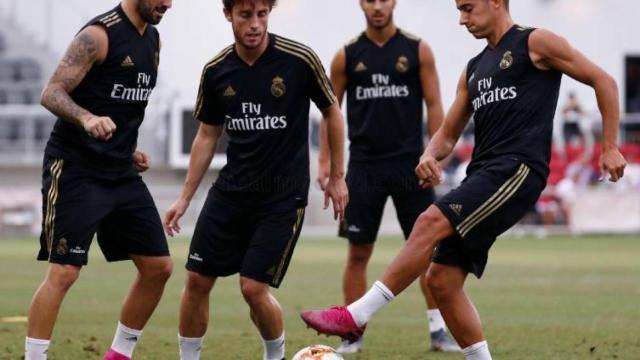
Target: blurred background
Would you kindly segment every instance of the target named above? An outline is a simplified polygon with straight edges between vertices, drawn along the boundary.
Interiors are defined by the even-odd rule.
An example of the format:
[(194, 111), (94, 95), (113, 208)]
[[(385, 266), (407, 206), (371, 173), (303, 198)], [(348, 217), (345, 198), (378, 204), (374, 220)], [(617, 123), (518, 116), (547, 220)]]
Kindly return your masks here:
[[(518, 24), (546, 28), (565, 36), (570, 42), (607, 71), (619, 82), (622, 115), (620, 131), (621, 150), (629, 162), (624, 180), (615, 185), (598, 181), (601, 126), (595, 96), (590, 88), (564, 76), (555, 124), (553, 158), (548, 186), (535, 209), (511, 233), (517, 235), (533, 234), (540, 237), (557, 234), (640, 234), (640, 42), (637, 38), (637, 19), (640, 12), (640, 2), (629, 0), (524, 0), (512, 2), (512, 16)], [(118, 4), (113, 0), (0, 0), (0, 238), (39, 235), (41, 219), (41, 164), (44, 148), (55, 118), (39, 105), (40, 93), (73, 36), (86, 21)], [(139, 147), (152, 155), (153, 169), (144, 175), (162, 214), (179, 194), (187, 165), (190, 146), (198, 124), (191, 116), (202, 66), (233, 40), (230, 24), (223, 18), (221, 0), (174, 0), (173, 6), (159, 26), (163, 43), (158, 82), (140, 132)], [(425, 39), (432, 47), (436, 57), (445, 109), (452, 103), (458, 77), (469, 59), (481, 51), (486, 42), (473, 39), (460, 25), (454, 0), (398, 0), (395, 20), (400, 27)], [(307, 44), (318, 53), (326, 68), (337, 50), (364, 29), (365, 23), (357, 0), (280, 0), (270, 19), (270, 31)], [(472, 123), (446, 164), (447, 182), (436, 190), (440, 193), (446, 192), (461, 181), (473, 147)], [(321, 210), (322, 193), (312, 184), (304, 234), (333, 235), (337, 229), (330, 213)], [(208, 176), (182, 222), (187, 234), (192, 230), (206, 191), (224, 162), (223, 146)], [(310, 115), (312, 173), (316, 168), (319, 112), (314, 108)], [(388, 202), (381, 233), (400, 234), (393, 208)]]

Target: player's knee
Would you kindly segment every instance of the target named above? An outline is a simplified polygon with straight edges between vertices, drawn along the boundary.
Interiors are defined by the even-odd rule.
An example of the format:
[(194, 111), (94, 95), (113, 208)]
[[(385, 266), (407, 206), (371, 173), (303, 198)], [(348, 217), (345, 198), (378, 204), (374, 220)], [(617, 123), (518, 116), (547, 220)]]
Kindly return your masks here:
[(56, 265), (51, 268), (47, 281), (49, 282), (49, 284), (57, 288), (65, 291), (69, 289), (75, 282), (78, 279), (80, 271), (80, 267), (72, 265)]
[(422, 239), (429, 242), (433, 245), (451, 233), (451, 226), (449, 222), (436, 207), (431, 206), (419, 216), (415, 223), (410, 240), (415, 239)]
[(241, 292), (245, 300), (249, 305), (260, 302), (265, 296), (268, 296), (268, 285), (258, 282), (254, 280), (246, 279), (241, 279), (241, 285), (240, 283)]
[(366, 267), (368, 263), (372, 253), (372, 246), (367, 245), (361, 246), (357, 246), (351, 245), (350, 250), (348, 256), (348, 267)]
[(214, 283), (212, 279), (196, 273), (189, 271), (187, 273), (187, 277), (185, 287), (185, 292), (190, 295), (201, 296), (208, 296)]
[(435, 298), (444, 296), (452, 290), (451, 283), (447, 279), (444, 273), (441, 269), (437, 267), (431, 266), (427, 272), (427, 282), (429, 289)]
[(172, 273), (173, 269), (173, 261), (168, 257), (160, 259), (157, 259), (151, 264), (141, 269), (141, 276), (146, 279), (152, 281), (156, 283), (166, 283), (170, 277)]
[(173, 261), (169, 258), (168, 258), (159, 265), (156, 271), (156, 277), (158, 280), (166, 283), (172, 274), (174, 266)]

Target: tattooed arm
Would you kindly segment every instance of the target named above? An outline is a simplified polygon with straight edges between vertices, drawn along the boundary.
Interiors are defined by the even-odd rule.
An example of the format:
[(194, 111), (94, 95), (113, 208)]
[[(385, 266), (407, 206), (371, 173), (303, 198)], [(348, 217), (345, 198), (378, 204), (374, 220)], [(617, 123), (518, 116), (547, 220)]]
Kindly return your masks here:
[(102, 27), (96, 25), (85, 28), (75, 37), (53, 75), (44, 89), (41, 96), (41, 104), (50, 111), (61, 118), (83, 128), (90, 136), (103, 141), (109, 140), (116, 129), (114, 122), (108, 117), (97, 116), (75, 103), (69, 94), (79, 85), (94, 64), (100, 64), (105, 60), (108, 48), (108, 38), (106, 32)]

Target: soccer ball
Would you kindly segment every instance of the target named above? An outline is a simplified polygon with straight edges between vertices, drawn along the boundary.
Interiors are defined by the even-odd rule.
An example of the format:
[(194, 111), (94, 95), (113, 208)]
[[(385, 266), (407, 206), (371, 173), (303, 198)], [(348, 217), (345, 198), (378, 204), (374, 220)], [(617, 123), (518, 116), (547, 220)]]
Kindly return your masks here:
[(322, 345), (313, 345), (308, 347), (307, 347), (300, 350), (293, 356), (292, 360), (343, 360), (345, 359), (332, 348), (328, 346)]

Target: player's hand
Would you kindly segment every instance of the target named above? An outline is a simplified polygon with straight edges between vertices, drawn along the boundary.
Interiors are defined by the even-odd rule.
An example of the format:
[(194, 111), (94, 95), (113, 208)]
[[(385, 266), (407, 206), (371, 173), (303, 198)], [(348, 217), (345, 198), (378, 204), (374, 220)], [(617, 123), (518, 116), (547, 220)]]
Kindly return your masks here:
[(163, 226), (166, 233), (171, 237), (180, 233), (181, 228), (178, 221), (185, 213), (189, 205), (189, 201), (180, 198), (168, 209), (165, 215), (163, 222)]
[(101, 141), (107, 141), (112, 138), (113, 134), (116, 130), (116, 126), (110, 117), (97, 116), (93, 116), (82, 122), (84, 131), (92, 137), (97, 139)]
[(133, 160), (134, 168), (139, 172), (143, 172), (149, 169), (151, 165), (151, 159), (149, 155), (144, 152), (140, 150), (136, 150), (133, 155)]
[(320, 187), (321, 191), (325, 191), (329, 180), (330, 172), (330, 162), (327, 160), (321, 160), (319, 161), (317, 182)]
[(609, 149), (603, 150), (600, 160), (599, 164), (601, 173), (600, 181), (604, 181), (607, 174), (609, 174), (609, 181), (613, 182), (617, 182), (624, 174), (624, 170), (627, 164), (624, 158), (617, 148), (614, 147)]
[(441, 167), (439, 162), (432, 156), (427, 155), (423, 155), (420, 159), (418, 166), (415, 168), (415, 172), (420, 182), (420, 186), (423, 188), (439, 185), (443, 181), (443, 177)]
[(337, 220), (342, 221), (344, 217), (344, 213), (349, 200), (348, 191), (346, 183), (343, 177), (336, 179), (330, 177), (328, 182), (326, 186), (325, 192), (324, 209), (328, 208), (330, 199), (333, 204), (334, 212), (334, 219)]

